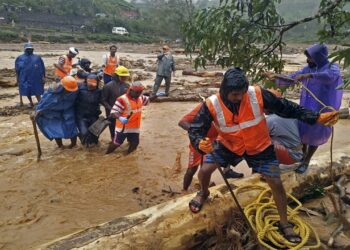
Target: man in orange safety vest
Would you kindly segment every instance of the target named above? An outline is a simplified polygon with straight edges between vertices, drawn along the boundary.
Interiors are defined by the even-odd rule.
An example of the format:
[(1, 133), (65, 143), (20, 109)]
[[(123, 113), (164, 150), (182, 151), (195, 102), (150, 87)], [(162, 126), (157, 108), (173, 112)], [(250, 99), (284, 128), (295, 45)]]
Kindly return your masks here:
[[(225, 74), (218, 94), (208, 97), (189, 127), (189, 137), (192, 144), (199, 152), (206, 155), (203, 165), (198, 174), (201, 190), (189, 203), (190, 210), (198, 214), (209, 194), (208, 186), (212, 172), (218, 167), (224, 167), (242, 157), (254, 171), (264, 176), (271, 190), (280, 218), (279, 227), (285, 238), (292, 243), (299, 243), (302, 239), (293, 231), (293, 226), (287, 219), (287, 197), (280, 176), (279, 164), (269, 135), (269, 131), (264, 114), (265, 109), (272, 113), (288, 118), (295, 118), (309, 124), (317, 124), (332, 125), (336, 123), (338, 116), (338, 112), (327, 112), (322, 114), (304, 108), (297, 104), (282, 98), (277, 97), (269, 91), (257, 86), (250, 86), (244, 72), (238, 68), (230, 68)], [(212, 122), (218, 130), (218, 137), (214, 144), (206, 136)]]

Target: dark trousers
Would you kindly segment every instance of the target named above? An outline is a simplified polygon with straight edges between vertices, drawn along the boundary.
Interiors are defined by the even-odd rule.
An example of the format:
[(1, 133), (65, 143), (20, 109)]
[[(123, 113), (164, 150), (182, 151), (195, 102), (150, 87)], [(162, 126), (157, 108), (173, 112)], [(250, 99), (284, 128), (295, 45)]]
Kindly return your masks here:
[(88, 144), (97, 144), (98, 142), (98, 137), (95, 136), (90, 133), (88, 129), (98, 118), (99, 117), (92, 117), (88, 118), (80, 118), (76, 119), (78, 120), (77, 122), (79, 133), (79, 138), (81, 142), (83, 145)]
[(153, 93), (155, 96), (160, 86), (163, 79), (165, 80), (165, 94), (168, 95), (169, 95), (170, 86), (171, 82), (171, 75), (169, 76), (163, 76), (157, 75), (155, 81), (153, 88)]
[(117, 119), (113, 118), (108, 117), (110, 116), (110, 113), (111, 111), (107, 109), (105, 109), (106, 115), (106, 116), (111, 123), (110, 122), (109, 127), (111, 138), (112, 142), (113, 141), (115, 133), (115, 126), (116, 120)]

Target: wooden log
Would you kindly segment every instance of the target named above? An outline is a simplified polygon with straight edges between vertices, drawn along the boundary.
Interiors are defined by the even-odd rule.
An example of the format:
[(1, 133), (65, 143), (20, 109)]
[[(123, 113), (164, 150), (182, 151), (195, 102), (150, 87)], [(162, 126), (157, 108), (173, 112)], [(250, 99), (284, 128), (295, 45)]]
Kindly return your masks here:
[(339, 110), (339, 119), (349, 119), (350, 115), (349, 112), (349, 108), (343, 108)]
[[(188, 208), (188, 203), (194, 194), (188, 195), (154, 206), (133, 214), (120, 218), (114, 220), (104, 224), (75, 233), (41, 246), (40, 249), (157, 249), (187, 249), (200, 243), (215, 231), (216, 225), (225, 225), (227, 218), (236, 207), (225, 185), (218, 185), (210, 189), (211, 193), (209, 200), (198, 214), (191, 213)], [(320, 159), (318, 166), (311, 166), (307, 175), (299, 175), (292, 172), (284, 173), (282, 177), (284, 184), (286, 190), (297, 197), (303, 196), (303, 191), (316, 184), (326, 186), (330, 185), (331, 179), (327, 174), (329, 173), (328, 166), (326, 159)], [(333, 163), (333, 172), (337, 175), (350, 174), (350, 158), (342, 153), (333, 156), (339, 160)], [(267, 184), (260, 181), (260, 176), (256, 174), (248, 178), (230, 181), (237, 186), (256, 184), (266, 186)], [(239, 193), (238, 198), (242, 206), (249, 204), (255, 199), (257, 192), (253, 190), (240, 195)]]
[(214, 72), (205, 71), (197, 72), (199, 71), (187, 70), (183, 70), (182, 73), (182, 75), (191, 75), (201, 77), (218, 77), (223, 76), (223, 73), (222, 72), (218, 72), (212, 71)]

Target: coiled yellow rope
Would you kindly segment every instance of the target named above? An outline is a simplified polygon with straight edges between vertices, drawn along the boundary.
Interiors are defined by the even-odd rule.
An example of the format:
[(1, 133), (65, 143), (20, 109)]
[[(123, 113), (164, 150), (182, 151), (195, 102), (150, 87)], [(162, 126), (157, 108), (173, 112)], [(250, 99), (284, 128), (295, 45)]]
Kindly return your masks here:
[[(257, 185), (245, 185), (247, 186), (238, 187), (235, 191), (236, 195), (247, 190), (260, 189), (261, 191), (256, 200), (245, 207), (244, 212), (254, 230), (257, 234), (257, 237), (260, 244), (270, 250), (274, 250), (282, 248), (286, 248), (295, 250), (303, 248), (312, 249), (321, 247), (320, 240), (314, 229), (298, 215), (298, 210), (303, 206), (296, 198), (289, 194), (286, 194), (298, 205), (293, 209), (287, 206), (287, 215), (290, 222), (294, 224), (294, 228), (293, 229), (302, 239), (300, 243), (294, 243), (290, 242), (284, 238), (282, 233), (279, 230), (277, 224), (280, 218), (275, 204), (273, 200), (271, 190), (268, 188)], [(316, 245), (306, 245), (309, 239), (311, 234), (313, 234), (316, 241)]]

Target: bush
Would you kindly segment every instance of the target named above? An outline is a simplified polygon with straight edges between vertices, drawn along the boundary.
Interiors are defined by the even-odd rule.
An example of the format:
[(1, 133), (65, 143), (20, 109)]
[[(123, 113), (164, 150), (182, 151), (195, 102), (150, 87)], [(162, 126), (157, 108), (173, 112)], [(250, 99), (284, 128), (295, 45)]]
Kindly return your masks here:
[[(43, 29), (35, 29), (35, 32), (32, 33), (32, 41), (47, 41), (53, 43), (82, 43), (90, 41), (100, 43), (117, 42), (121, 43), (125, 42), (138, 43), (151, 43), (155, 41), (155, 38), (146, 35), (133, 33), (127, 36), (120, 35), (108, 33), (89, 33), (85, 34), (79, 33), (75, 33), (73, 36), (71, 33), (55, 32), (56, 33), (47, 32)], [(26, 40), (21, 39), (19, 30), (22, 30), (18, 27), (14, 28), (2, 29), (0, 31), (0, 42), (25, 42)]]
[(20, 42), (21, 40), (19, 36), (18, 37), (18, 33), (11, 31), (4, 30), (0, 30), (0, 41), (5, 42)]

